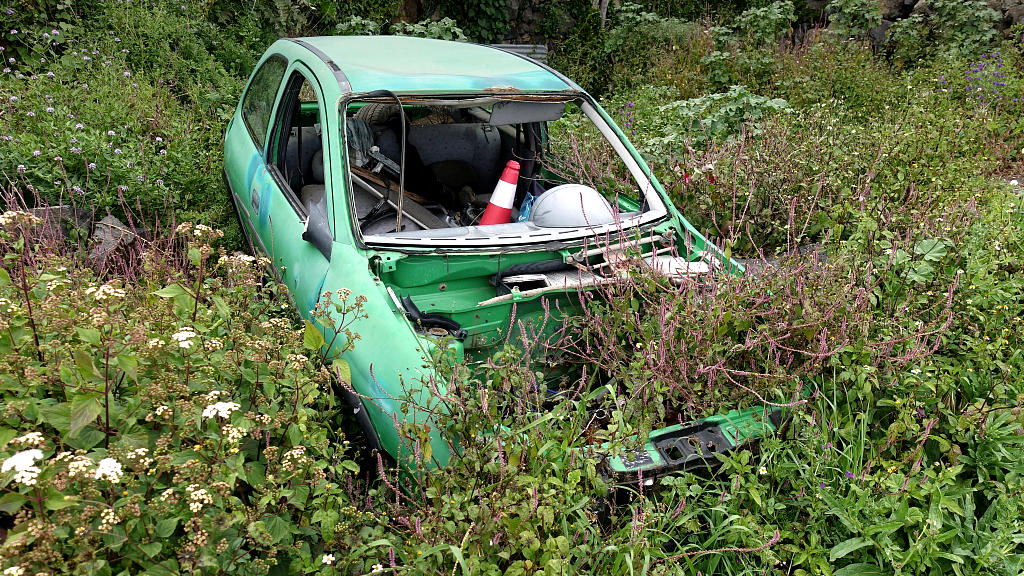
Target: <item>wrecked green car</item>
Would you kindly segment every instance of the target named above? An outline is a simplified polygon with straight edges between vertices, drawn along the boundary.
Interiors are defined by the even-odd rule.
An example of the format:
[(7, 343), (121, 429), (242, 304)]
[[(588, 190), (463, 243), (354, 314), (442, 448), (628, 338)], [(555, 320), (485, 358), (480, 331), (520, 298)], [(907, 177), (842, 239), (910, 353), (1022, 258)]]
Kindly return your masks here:
[[(581, 305), (580, 293), (617, 280), (616, 269), (623, 259), (641, 262), (674, 279), (739, 270), (681, 216), (634, 147), (596, 101), (570, 79), (529, 58), (488, 46), (394, 36), (279, 39), (256, 66), (226, 132), (224, 175), (243, 226), (255, 250), (266, 254), (302, 316), (323, 333), (325, 359), (340, 356), (348, 367), (346, 394), (372, 446), (405, 463), (414, 451), (441, 467), (452, 457), (451, 446), (423, 408), (444, 384), (433, 377), (439, 351), (469, 365), (485, 361), (509, 340), (509, 326), (527, 323), (543, 337)], [(755, 407), (653, 431), (638, 450), (607, 457), (608, 474), (625, 478), (709, 465), (719, 453), (775, 431), (781, 414)], [(352, 348), (313, 312), (326, 291), (361, 296), (366, 315), (349, 324), (361, 340)], [(399, 422), (427, 423), (429, 447), (401, 435)]]

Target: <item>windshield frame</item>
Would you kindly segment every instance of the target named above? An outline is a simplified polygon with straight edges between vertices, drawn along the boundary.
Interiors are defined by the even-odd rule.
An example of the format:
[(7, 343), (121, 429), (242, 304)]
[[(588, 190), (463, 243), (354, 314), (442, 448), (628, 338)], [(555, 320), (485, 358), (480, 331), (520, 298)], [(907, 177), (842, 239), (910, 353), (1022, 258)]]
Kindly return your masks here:
[(469, 250), (491, 252), (517, 248), (548, 247), (554, 244), (573, 246), (599, 238), (603, 241), (611, 241), (620, 236), (645, 231), (670, 219), (673, 212), (663, 190), (638, 153), (622, 132), (593, 98), (581, 91), (538, 93), (478, 92), (443, 94), (402, 93), (397, 95), (404, 104), (451, 103), (455, 101), (509, 100), (559, 102), (574, 102), (625, 165), (638, 190), (643, 193), (645, 211), (610, 224), (589, 227), (543, 228), (522, 233), (468, 234), (484, 227), (478, 225), (453, 228), (464, 234), (439, 237), (414, 237), (395, 233), (366, 235), (361, 231), (351, 194), (354, 186), (347, 145), (347, 109), (354, 102), (384, 101), (376, 98), (367, 98), (367, 93), (351, 93), (338, 100), (336, 110), (341, 123), (339, 133), (342, 139), (343, 163), (346, 200), (352, 234), (358, 245), (364, 248), (392, 250), (412, 249)]

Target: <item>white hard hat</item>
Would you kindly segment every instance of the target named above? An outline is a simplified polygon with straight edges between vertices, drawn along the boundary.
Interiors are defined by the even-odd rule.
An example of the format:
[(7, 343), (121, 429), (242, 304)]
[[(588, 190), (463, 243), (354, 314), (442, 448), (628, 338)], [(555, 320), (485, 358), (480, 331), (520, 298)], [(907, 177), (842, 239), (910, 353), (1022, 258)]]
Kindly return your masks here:
[(535, 200), (531, 209), (529, 220), (538, 226), (559, 228), (576, 227), (593, 227), (615, 223), (615, 213), (611, 205), (597, 190), (583, 184), (563, 184), (546, 191)]

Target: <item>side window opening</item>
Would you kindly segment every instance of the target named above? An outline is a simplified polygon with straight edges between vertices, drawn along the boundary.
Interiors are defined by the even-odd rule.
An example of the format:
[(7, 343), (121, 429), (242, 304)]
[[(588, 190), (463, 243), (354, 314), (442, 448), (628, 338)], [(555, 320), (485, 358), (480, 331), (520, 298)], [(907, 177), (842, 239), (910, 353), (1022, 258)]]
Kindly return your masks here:
[(241, 105), (241, 117), (255, 145), (262, 150), (265, 144), (273, 108), (288, 62), (282, 57), (275, 55), (266, 60), (255, 74), (247, 90)]
[(271, 162), (277, 169), (285, 193), (301, 213), (305, 213), (309, 205), (321, 202), (326, 195), (326, 180), (324, 171), (322, 122), (320, 105), (315, 91), (307, 78), (297, 71), (289, 78), (276, 121), (276, 146), (272, 147)]

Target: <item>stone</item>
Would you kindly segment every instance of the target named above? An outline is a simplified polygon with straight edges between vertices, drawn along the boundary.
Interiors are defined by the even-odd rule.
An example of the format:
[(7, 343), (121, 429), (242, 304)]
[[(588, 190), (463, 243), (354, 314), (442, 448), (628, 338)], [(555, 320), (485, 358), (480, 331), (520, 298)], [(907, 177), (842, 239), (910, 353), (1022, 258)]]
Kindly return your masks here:
[(878, 3), (881, 14), (884, 19), (895, 20), (903, 17), (905, 8), (905, 0), (879, 0)]
[(1012, 20), (1013, 24), (1024, 24), (1024, 4), (1009, 8), (1006, 12), (1007, 17)]
[(895, 21), (883, 19), (880, 24), (869, 31), (869, 37), (873, 46), (876, 48), (882, 47), (885, 43), (887, 39), (887, 34), (889, 29), (894, 23)]
[(109, 215), (96, 223), (93, 237), (96, 243), (89, 255), (90, 262), (97, 268), (103, 268), (111, 256), (124, 247), (131, 245), (136, 240), (136, 234), (117, 218)]
[(27, 209), (27, 211), (43, 220), (43, 234), (62, 242), (68, 240), (69, 232), (75, 228), (88, 230), (92, 222), (93, 214), (90, 210), (76, 209), (69, 205), (59, 205)]

